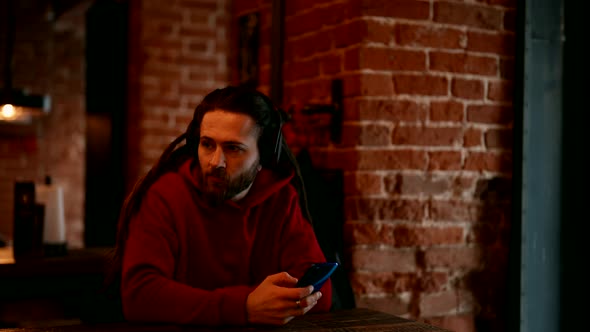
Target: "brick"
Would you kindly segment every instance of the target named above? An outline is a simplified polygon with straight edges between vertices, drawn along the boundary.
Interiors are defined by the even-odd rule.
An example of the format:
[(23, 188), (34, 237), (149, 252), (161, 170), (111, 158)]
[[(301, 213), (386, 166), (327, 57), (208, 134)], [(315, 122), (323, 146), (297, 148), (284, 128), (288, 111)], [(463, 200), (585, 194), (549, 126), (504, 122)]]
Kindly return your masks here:
[(439, 48), (460, 49), (464, 48), (467, 40), (465, 32), (458, 29), (437, 27), (428, 25), (408, 24), (395, 24), (395, 40), (396, 44), (406, 46), (414, 46), (434, 48), (441, 49)]
[(464, 106), (462, 103), (450, 100), (448, 101), (431, 101), (430, 106), (430, 120), (436, 122), (445, 122), (449, 121), (456, 122), (462, 122), (464, 117)]
[(476, 128), (467, 128), (464, 133), (463, 142), (463, 146), (466, 147), (479, 147), (483, 146), (483, 130)]
[(398, 294), (404, 292), (412, 291), (415, 287), (417, 283), (417, 277), (413, 274), (406, 274), (383, 272), (376, 273), (358, 272), (352, 272), (350, 276), (351, 285), (355, 293), (360, 295), (369, 294)]
[(360, 170), (403, 170), (414, 169), (416, 170), (425, 169), (427, 164), (426, 154), (424, 151), (406, 150), (386, 150), (380, 149), (378, 150), (366, 150), (358, 151), (358, 161), (357, 168)]
[(396, 247), (404, 247), (429, 246), (447, 244), (456, 244), (463, 243), (464, 231), (462, 227), (455, 227), (449, 226), (443, 227), (411, 226), (401, 225), (394, 228), (394, 239)]
[(421, 292), (428, 293), (439, 292), (448, 287), (449, 277), (448, 273), (444, 272), (423, 272), (420, 277), (418, 284), (417, 290), (420, 290)]
[(426, 118), (427, 108), (426, 104), (411, 100), (379, 99), (364, 99), (354, 99), (349, 101), (345, 101), (344, 110), (344, 120), (386, 120), (396, 123), (401, 121), (406, 122), (423, 122)]
[(470, 105), (467, 109), (467, 120), (474, 123), (497, 124), (510, 124), (513, 120), (513, 111), (512, 107), (506, 106), (484, 105)]
[(189, 55), (185, 54), (180, 54), (176, 63), (179, 67), (177, 68), (195, 67), (198, 71), (198, 68), (219, 68), (221, 64), (218, 58), (212, 55), (204, 54), (193, 54)]
[(516, 48), (516, 44), (515, 35), (512, 33), (491, 33), (471, 31), (467, 33), (467, 50), (471, 51), (487, 53), (498, 55), (515, 56)]
[(182, 107), (181, 106), (181, 101), (177, 98), (166, 98), (162, 96), (158, 97), (147, 97), (147, 96), (143, 98), (142, 103), (145, 107), (152, 107), (150, 108), (159, 107), (175, 109)]
[(142, 11), (142, 17), (148, 17), (152, 22), (156, 21), (167, 22), (181, 22), (183, 19), (183, 14), (181, 9), (172, 8), (170, 7), (166, 8), (163, 6), (158, 6), (158, 8), (149, 8)]
[(215, 26), (218, 21), (219, 20), (223, 20), (223, 18), (221, 17), (212, 17), (208, 11), (201, 11), (195, 10), (197, 11), (191, 11), (189, 15), (189, 20), (190, 24), (199, 25), (208, 25), (212, 22), (213, 22), (212, 26)]
[(434, 22), (454, 24), (461, 26), (469, 26), (483, 29), (496, 30), (500, 30), (503, 25), (503, 11), (500, 9), (487, 6), (483, 6), (475, 4), (461, 3), (440, 1), (434, 3)]
[(424, 321), (425, 323), (445, 329), (449, 331), (460, 332), (473, 332), (477, 331), (475, 324), (475, 319), (473, 314), (467, 314), (451, 314), (443, 316), (425, 318)]
[(481, 207), (476, 204), (466, 202), (459, 200), (433, 200), (435, 199), (429, 201), (427, 206), (429, 219), (435, 221), (442, 221), (451, 222), (455, 221), (462, 222), (472, 222), (478, 220), (480, 213)]
[(501, 101), (512, 102), (514, 98), (514, 86), (512, 81), (490, 81), (488, 84), (488, 92), (487, 99), (494, 101)]
[[(293, 0), (285, 2), (285, 6), (284, 9), (286, 14), (289, 15), (300, 12), (312, 9), (314, 6), (318, 4), (318, 2), (313, 0)], [(239, 0), (235, 2), (252, 2), (254, 1), (243, 0)]]
[[(425, 215), (425, 208), (424, 203), (416, 200), (404, 199), (369, 198), (351, 198), (347, 200), (347, 217), (354, 220), (365, 220), (369, 221), (378, 220), (396, 220), (419, 221), (423, 219)], [(387, 228), (387, 226), (382, 227)]]
[(457, 151), (428, 151), (428, 170), (458, 170), (462, 168), (462, 156), (461, 152)]
[(320, 73), (323, 75), (334, 75), (342, 71), (342, 57), (338, 54), (329, 54), (319, 58), (320, 64)]
[(172, 116), (171, 122), (174, 124), (175, 128), (178, 128), (179, 132), (184, 132), (187, 128), (193, 117), (192, 114), (187, 114), (185, 115), (181, 114), (177, 114)]
[(513, 145), (513, 133), (511, 129), (491, 129), (485, 132), (485, 145), (489, 148), (512, 149)]
[(468, 79), (454, 78), (451, 83), (451, 92), (453, 96), (465, 99), (469, 99), (473, 100), (478, 99), (484, 99), (484, 85), (483, 81), (475, 79)]
[(391, 130), (389, 126), (380, 124), (364, 124), (362, 125), (344, 125), (344, 130), (346, 130), (346, 136), (342, 138), (341, 144), (345, 146), (355, 145), (356, 146), (391, 146)]
[[(155, 123), (159, 127), (163, 127), (167, 125), (171, 122), (172, 115), (168, 113), (160, 112), (161, 113), (152, 112), (150, 113), (146, 112), (146, 113), (142, 120), (143, 123)], [(146, 128), (152, 128), (150, 127), (143, 127)]]
[(426, 55), (424, 51), (404, 50), (385, 48), (370, 47), (370, 48), (361, 47), (348, 50), (345, 55), (346, 59), (346, 70), (372, 69), (377, 70), (390, 70), (395, 71), (399, 70), (412, 71), (422, 71), (426, 70)]
[(416, 255), (414, 250), (398, 249), (378, 249), (360, 248), (352, 250), (351, 260), (351, 264), (358, 270), (373, 272), (395, 272), (399, 273), (416, 272)]
[(430, 59), (430, 69), (436, 71), (455, 73), (463, 73), (490, 76), (497, 76), (498, 72), (498, 61), (496, 58), (488, 56), (478, 56), (465, 53), (451, 53), (434, 51), (429, 53)]
[(373, 73), (363, 73), (357, 74), (347, 75), (343, 77), (344, 95), (345, 97), (360, 96), (389, 96), (393, 95), (393, 83), (389, 74)]
[[(331, 95), (331, 88), (332, 80), (326, 77), (320, 78), (317, 77), (311, 81), (312, 91), (312, 100), (324, 100)], [(332, 102), (331, 100), (327, 100), (326, 103)]]
[(361, 30), (364, 34), (363, 42), (378, 43), (388, 45), (392, 44), (395, 40), (394, 35), (394, 25), (388, 22), (379, 21), (371, 20), (366, 20), (362, 21), (363, 26)]
[(348, 196), (359, 195), (368, 195), (381, 194), (383, 191), (383, 177), (380, 175), (373, 172), (356, 172), (352, 173), (345, 174), (344, 179), (344, 194)]
[(203, 42), (206, 42), (210, 40), (214, 40), (216, 37), (216, 33), (215, 28), (205, 26), (193, 25), (182, 25), (179, 30), (179, 37), (184, 38), (192, 38), (203, 39)]
[(480, 268), (483, 265), (481, 248), (472, 246), (470, 247), (460, 246), (462, 247), (438, 247), (428, 248), (424, 250), (421, 262), (426, 270), (430, 270), (442, 268), (451, 270), (472, 269)]
[(199, 53), (205, 53), (209, 50), (209, 45), (208, 41), (204, 40), (199, 40), (201, 41), (192, 41), (187, 43), (188, 49), (189, 51)]
[(337, 49), (344, 48), (361, 43), (366, 38), (368, 29), (367, 25), (364, 21), (358, 20), (347, 22), (337, 26), (331, 29), (333, 46)]
[(294, 83), (290, 85), (285, 87), (285, 95), (297, 96), (298, 100), (304, 101), (308, 102), (307, 101), (311, 100), (312, 90), (311, 82), (307, 82), (303, 81), (305, 82), (294, 82)]
[(200, 9), (204, 9), (208, 11), (213, 11), (217, 10), (217, 8), (222, 6), (222, 4), (219, 4), (219, 1), (211, 0), (180, 0), (178, 4), (181, 8), (186, 9), (196, 10)]
[(355, 3), (350, 1), (345, 1), (343, 2), (337, 2), (324, 6), (318, 8), (319, 18), (322, 23), (323, 27), (329, 26), (333, 26), (345, 21), (355, 18), (360, 17), (359, 12)]
[(308, 11), (291, 16), (286, 18), (284, 27), (285, 31), (285, 35), (287, 38), (291, 38), (303, 35), (310, 32), (319, 31), (322, 25), (321, 14), (320, 10), (314, 9)]
[(453, 194), (454, 198), (469, 198), (473, 196), (473, 194), (477, 178), (477, 176), (471, 175), (458, 175), (453, 178)]
[(394, 245), (394, 240), (391, 231), (386, 231), (391, 227), (385, 227), (385, 231), (383, 225), (371, 222), (348, 222), (344, 224), (343, 231), (343, 235), (344, 243), (349, 246), (360, 245), (366, 245), (364, 244), (373, 245), (377, 244)]
[(316, 34), (309, 34), (295, 40), (291, 41), (292, 45), (292, 50), (294, 59), (302, 59), (310, 57), (315, 54), (320, 52), (320, 49), (324, 49), (326, 42), (325, 40), (323, 41), (317, 38)]
[(395, 74), (393, 74), (393, 89), (396, 94), (422, 95), (431, 96), (444, 96), (448, 95), (449, 85), (448, 79), (443, 76), (425, 75)]
[(177, 24), (174, 23), (174, 21), (149, 21), (144, 24), (143, 28), (144, 34), (148, 36), (150, 35), (163, 36), (168, 38), (175, 37), (177, 29)]
[(459, 305), (459, 300), (455, 290), (448, 290), (446, 291), (429, 294), (422, 294), (420, 298), (420, 316), (424, 317), (433, 316), (439, 316), (458, 311)]
[(414, 126), (398, 126), (394, 128), (392, 135), (392, 143), (395, 145), (407, 145), (430, 146), (454, 146), (460, 144), (462, 137), (462, 129), (459, 127), (436, 127)]
[[(258, 10), (259, 5), (258, 1), (242, 0), (235, 0), (237, 1), (232, 1), (232, 14), (236, 16), (240, 16), (246, 14), (244, 13), (252, 12)], [(287, 6), (285, 8), (286, 13), (287, 8), (291, 8)]]
[(466, 157), (465, 164), (465, 169), (467, 170), (478, 171), (482, 172), (483, 171), (507, 173), (511, 173), (512, 169), (512, 156), (511, 152), (495, 153), (497, 152), (469, 152)]
[(408, 299), (399, 294), (392, 294), (385, 296), (377, 297), (361, 296), (356, 299), (356, 303), (357, 307), (362, 308), (366, 308), (383, 312), (399, 316), (408, 315), (410, 310), (410, 304)]
[(430, 175), (426, 175), (404, 174), (398, 173), (393, 175), (388, 175), (384, 177), (384, 181), (385, 191), (390, 194), (407, 195), (432, 195), (443, 194), (451, 189), (451, 183), (448, 177), (441, 178), (437, 178)]
[(305, 79), (309, 79), (315, 77), (319, 75), (319, 62), (315, 59), (297, 61), (291, 64), (285, 68), (284, 73), (284, 79), (288, 81), (297, 81)]
[(428, 1), (406, 0), (386, 1), (388, 0), (362, 0), (362, 11), (361, 15), (397, 18), (403, 18), (421, 20), (427, 20), (430, 15), (430, 5)]
[(165, 68), (158, 66), (149, 66), (144, 68), (143, 74), (144, 78), (151, 77), (155, 79), (171, 80), (175, 80), (180, 81), (182, 72), (179, 68)]

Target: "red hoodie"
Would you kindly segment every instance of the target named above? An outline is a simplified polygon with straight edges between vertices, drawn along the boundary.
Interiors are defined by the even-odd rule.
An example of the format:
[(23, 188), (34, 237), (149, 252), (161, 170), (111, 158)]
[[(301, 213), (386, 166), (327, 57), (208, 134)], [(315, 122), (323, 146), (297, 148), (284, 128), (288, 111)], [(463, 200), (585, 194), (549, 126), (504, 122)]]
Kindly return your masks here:
[[(296, 191), (290, 183), (292, 177), (278, 178), (271, 170), (261, 169), (247, 196), (238, 202), (228, 201), (217, 208), (212, 207), (200, 196), (197, 169), (191, 169), (189, 159), (177, 172), (165, 174), (151, 186), (143, 200), (140, 210), (130, 222), (128, 239), (125, 248), (121, 289), (124, 314), (127, 320), (205, 325), (247, 325), (246, 308), (246, 297), (269, 275), (285, 271), (298, 279), (312, 263), (326, 261), (315, 237), (311, 224), (302, 216)], [(323, 295), (312, 311), (328, 311), (331, 305), (331, 284), (329, 280), (321, 289)]]

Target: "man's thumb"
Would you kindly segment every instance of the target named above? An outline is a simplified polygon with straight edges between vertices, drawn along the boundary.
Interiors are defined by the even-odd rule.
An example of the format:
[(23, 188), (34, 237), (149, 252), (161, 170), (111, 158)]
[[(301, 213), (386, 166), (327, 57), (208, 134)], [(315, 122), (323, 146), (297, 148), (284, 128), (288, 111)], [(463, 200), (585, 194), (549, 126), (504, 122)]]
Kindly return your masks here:
[(292, 287), (296, 284), (298, 280), (286, 272), (282, 272), (269, 276), (270, 281), (275, 285), (277, 286), (286, 287)]

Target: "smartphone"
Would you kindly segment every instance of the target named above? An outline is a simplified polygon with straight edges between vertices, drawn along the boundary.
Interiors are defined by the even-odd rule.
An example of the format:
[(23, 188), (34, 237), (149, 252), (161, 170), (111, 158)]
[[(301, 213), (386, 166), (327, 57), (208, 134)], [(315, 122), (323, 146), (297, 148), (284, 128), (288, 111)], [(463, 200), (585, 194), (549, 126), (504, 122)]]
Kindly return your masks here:
[(314, 287), (314, 292), (318, 291), (328, 279), (331, 275), (336, 269), (339, 263), (333, 262), (327, 262), (325, 263), (316, 263), (311, 266), (298, 281), (295, 287), (305, 287), (311, 285)]

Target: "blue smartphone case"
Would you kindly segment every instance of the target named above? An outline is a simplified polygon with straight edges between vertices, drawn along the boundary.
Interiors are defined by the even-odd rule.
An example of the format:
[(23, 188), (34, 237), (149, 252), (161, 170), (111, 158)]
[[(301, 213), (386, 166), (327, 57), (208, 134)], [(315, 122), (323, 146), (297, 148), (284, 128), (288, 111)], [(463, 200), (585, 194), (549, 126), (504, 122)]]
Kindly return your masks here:
[(312, 284), (314, 288), (314, 292), (320, 290), (323, 285), (337, 268), (338, 263), (334, 262), (328, 262), (326, 263), (316, 263), (312, 265), (298, 281), (296, 287), (305, 287)]

